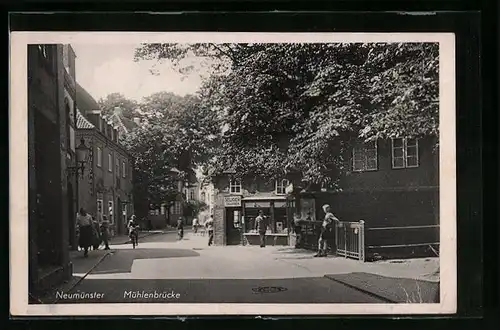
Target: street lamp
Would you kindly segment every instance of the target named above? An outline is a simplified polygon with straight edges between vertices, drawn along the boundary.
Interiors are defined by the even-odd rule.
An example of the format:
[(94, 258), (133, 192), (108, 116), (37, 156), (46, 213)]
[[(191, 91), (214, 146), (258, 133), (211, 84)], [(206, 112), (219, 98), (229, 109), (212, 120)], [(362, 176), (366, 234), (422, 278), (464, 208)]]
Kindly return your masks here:
[(84, 176), (85, 166), (89, 156), (90, 148), (88, 148), (85, 144), (85, 140), (81, 137), (80, 144), (77, 148), (76, 146), (76, 166), (70, 166), (69, 165), (68, 170), (71, 174), (75, 174), (77, 177), (80, 173), (81, 178), (82, 177)]

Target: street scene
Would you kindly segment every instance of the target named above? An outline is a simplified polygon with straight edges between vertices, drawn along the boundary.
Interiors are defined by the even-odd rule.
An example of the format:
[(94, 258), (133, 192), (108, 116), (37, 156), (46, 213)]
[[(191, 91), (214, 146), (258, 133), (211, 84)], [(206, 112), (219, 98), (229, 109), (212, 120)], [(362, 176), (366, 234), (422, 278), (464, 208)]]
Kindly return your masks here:
[(269, 303), (423, 304), (440, 302), (439, 95), (439, 43), (426, 42), (284, 43), (65, 43), (28, 45), (29, 304), (142, 303)]
[[(184, 240), (178, 242), (175, 231), (167, 232), (155, 232), (144, 237), (136, 250), (128, 244), (112, 245), (111, 253), (104, 250), (96, 251), (87, 260), (76, 254), (74, 258), (74, 273), (72, 279), (45, 298), (44, 303), (129, 303), (133, 302), (154, 303), (206, 303), (210, 302), (227, 303), (382, 303), (433, 302), (437, 293), (439, 274), (435, 272), (439, 265), (437, 260), (431, 258), (418, 260), (364, 264), (345, 258), (316, 259), (313, 252), (286, 247), (272, 247), (262, 252), (261, 248), (239, 246), (227, 247), (206, 247), (206, 237), (189, 232)], [(89, 296), (93, 293), (100, 296)]]

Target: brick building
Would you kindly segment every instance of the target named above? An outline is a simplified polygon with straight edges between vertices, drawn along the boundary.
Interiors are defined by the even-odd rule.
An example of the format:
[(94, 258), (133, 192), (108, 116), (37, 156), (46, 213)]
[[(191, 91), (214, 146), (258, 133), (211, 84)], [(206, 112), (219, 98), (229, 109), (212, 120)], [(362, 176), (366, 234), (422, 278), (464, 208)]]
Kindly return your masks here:
[(69, 224), (74, 218), (71, 214), (74, 210), (75, 200), (73, 195), (75, 178), (69, 169), (75, 164), (74, 113), (74, 91), (71, 84), (74, 79), (74, 54), (70, 46), (57, 44), (47, 44), (43, 45), (28, 45), (28, 145), (29, 215), (28, 219), (29, 229), (29, 285), (30, 299), (71, 276), (72, 268), (69, 258), (70, 233)]
[(91, 148), (89, 163), (89, 169), (85, 174), (85, 179), (80, 181), (78, 194), (81, 207), (85, 207), (89, 213), (96, 216), (100, 220), (105, 214), (110, 222), (110, 234), (126, 234), (127, 219), (134, 213), (133, 186), (132, 178), (133, 174), (131, 157), (120, 143), (119, 131), (112, 121), (101, 115), (100, 107), (93, 97), (82, 87), (77, 84), (77, 140), (84, 139), (86, 145)]

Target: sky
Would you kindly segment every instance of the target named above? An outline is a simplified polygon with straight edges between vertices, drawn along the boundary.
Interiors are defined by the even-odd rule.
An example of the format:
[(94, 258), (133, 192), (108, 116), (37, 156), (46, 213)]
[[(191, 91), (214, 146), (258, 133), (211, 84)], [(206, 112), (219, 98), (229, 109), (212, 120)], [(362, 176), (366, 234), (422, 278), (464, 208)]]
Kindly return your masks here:
[[(167, 91), (183, 96), (183, 95), (195, 93), (201, 85), (201, 78), (198, 74), (182, 75), (174, 70), (169, 62), (160, 64), (156, 61), (144, 61), (134, 62), (133, 57), (135, 48), (140, 44), (95, 44), (73, 43), (71, 45), (76, 55), (76, 81), (84, 88), (97, 100), (111, 93), (119, 92), (128, 98), (139, 101), (143, 98), (156, 92)], [(152, 75), (150, 69), (155, 65), (159, 75)]]

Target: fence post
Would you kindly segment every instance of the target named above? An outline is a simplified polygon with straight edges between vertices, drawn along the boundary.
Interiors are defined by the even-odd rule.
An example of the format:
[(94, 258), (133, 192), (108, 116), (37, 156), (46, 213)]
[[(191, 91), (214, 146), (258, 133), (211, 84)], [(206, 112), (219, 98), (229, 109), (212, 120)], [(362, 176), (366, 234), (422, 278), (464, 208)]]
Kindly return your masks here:
[(360, 226), (359, 231), (359, 260), (363, 262), (365, 261), (365, 256), (364, 237), (365, 231), (364, 220), (360, 220), (359, 222)]
[(344, 235), (344, 253), (346, 259), (348, 257), (347, 248), (347, 224), (345, 221), (343, 225)]

